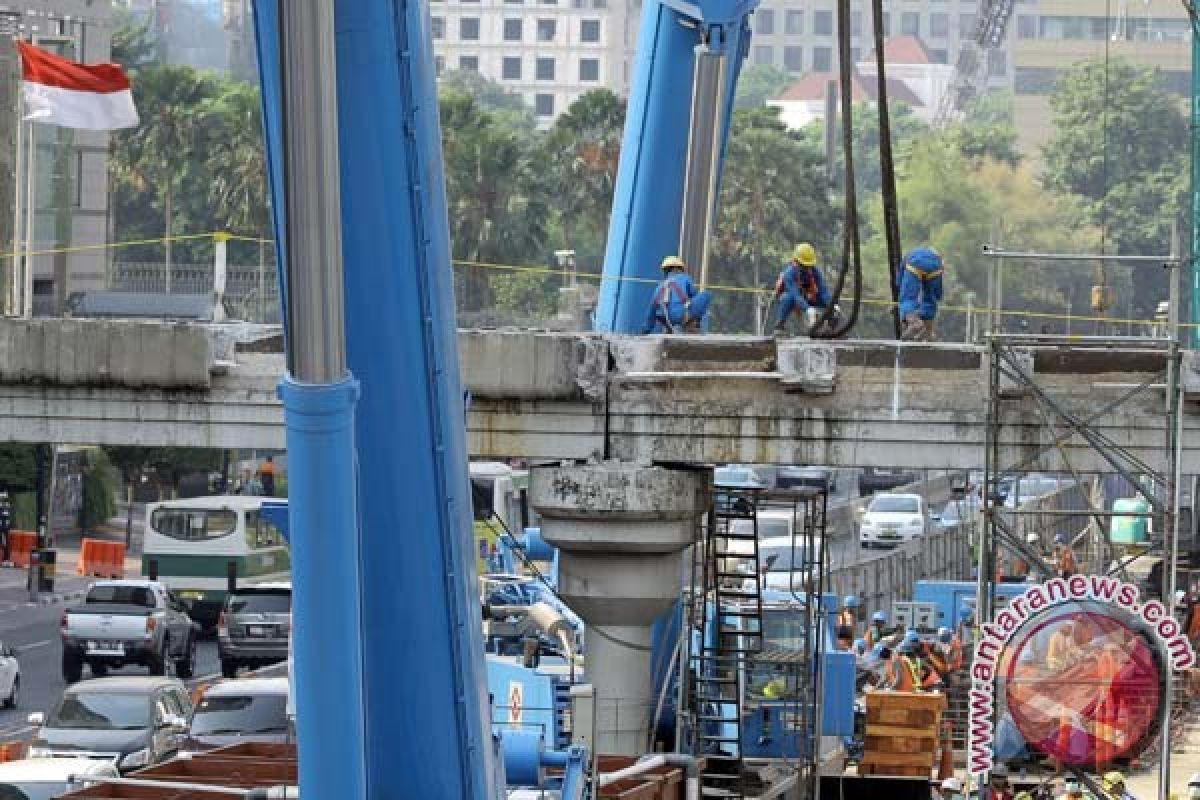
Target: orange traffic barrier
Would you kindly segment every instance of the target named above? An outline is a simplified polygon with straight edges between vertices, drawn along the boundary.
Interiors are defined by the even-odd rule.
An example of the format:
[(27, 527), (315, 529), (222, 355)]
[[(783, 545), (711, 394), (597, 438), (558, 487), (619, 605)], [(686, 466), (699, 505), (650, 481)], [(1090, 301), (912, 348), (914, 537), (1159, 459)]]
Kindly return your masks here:
[(125, 573), (125, 554), (126, 546), (122, 543), (84, 538), (81, 543), (81, 547), (77, 572), (80, 575), (110, 578), (123, 578)]
[(25, 758), (28, 751), (28, 742), (9, 742), (0, 745), (0, 762), (16, 761)]
[(35, 532), (13, 530), (9, 532), (9, 549), (10, 560), (13, 566), (25, 568), (30, 564), (32, 551), (36, 549), (37, 537)]

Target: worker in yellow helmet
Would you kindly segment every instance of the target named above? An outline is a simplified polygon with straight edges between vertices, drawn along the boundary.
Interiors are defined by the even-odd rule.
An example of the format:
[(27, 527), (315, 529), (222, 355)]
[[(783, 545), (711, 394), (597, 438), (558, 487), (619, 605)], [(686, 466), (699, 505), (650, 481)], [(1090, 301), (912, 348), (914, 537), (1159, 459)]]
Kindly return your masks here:
[(664, 274), (664, 278), (655, 290), (644, 329), (644, 333), (670, 332), (700, 333), (711, 302), (710, 292), (698, 290), (688, 274), (686, 263), (679, 256), (668, 256), (662, 260), (660, 267)]
[(833, 302), (820, 269), (816, 250), (811, 243), (803, 242), (794, 248), (791, 260), (778, 277), (775, 288), (778, 307), (774, 331), (777, 336), (787, 334), (787, 323), (793, 312), (800, 312), (804, 317), (806, 325), (804, 332), (811, 333), (825, 311)]

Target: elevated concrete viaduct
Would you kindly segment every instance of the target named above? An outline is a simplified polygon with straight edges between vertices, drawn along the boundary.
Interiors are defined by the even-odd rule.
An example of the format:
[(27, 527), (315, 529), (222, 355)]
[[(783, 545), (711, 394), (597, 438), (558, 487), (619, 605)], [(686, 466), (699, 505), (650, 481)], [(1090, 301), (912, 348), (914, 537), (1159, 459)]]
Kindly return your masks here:
[[(470, 453), (479, 457), (588, 458), (701, 463), (738, 462), (978, 469), (982, 462), (988, 399), (987, 355), (983, 348), (954, 344), (918, 345), (865, 341), (827, 343), (740, 337), (628, 337), (594, 334), (462, 330), (459, 339), (464, 382), (471, 393), (468, 426)], [(274, 390), (284, 364), (278, 334), (247, 344), (214, 327), (80, 320), (0, 321), (0, 440), (32, 442), (282, 448), (282, 415)], [(1152, 387), (1092, 422), (1098, 431), (1157, 469), (1163, 468), (1165, 357), (1160, 353), (1121, 350), (1081, 352), (1067, 348), (1037, 350), (1030, 362), (1041, 386), (1084, 420), (1144, 384)], [(1033, 395), (1015, 391), (1000, 401), (1001, 464), (1042, 453), (1036, 468), (1062, 469), (1062, 455)], [(1200, 411), (1189, 402), (1184, 420), (1184, 473), (1200, 473)], [(1077, 436), (1060, 443), (1079, 471), (1110, 471), (1111, 467)], [(1190, 352), (1184, 352), (1184, 387), (1200, 383)]]

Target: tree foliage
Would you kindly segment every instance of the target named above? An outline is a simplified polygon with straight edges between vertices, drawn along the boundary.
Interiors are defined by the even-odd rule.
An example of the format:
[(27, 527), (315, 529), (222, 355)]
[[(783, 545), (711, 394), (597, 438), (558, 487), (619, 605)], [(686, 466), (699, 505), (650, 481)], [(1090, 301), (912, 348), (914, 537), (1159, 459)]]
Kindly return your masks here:
[(734, 107), (739, 110), (757, 108), (763, 106), (770, 100), (777, 96), (795, 80), (795, 76), (774, 65), (766, 64), (764, 65), (751, 65), (742, 69), (735, 94)]
[[(1164, 254), (1170, 251), (1172, 224), (1181, 220), (1188, 170), (1189, 126), (1176, 98), (1166, 91), (1158, 71), (1118, 59), (1085, 62), (1064, 76), (1051, 98), (1055, 135), (1043, 150), (1045, 187), (1079, 198), (1091, 222), (1103, 228), (1108, 252), (1132, 255)], [(1147, 318), (1166, 295), (1163, 271), (1152, 271), (1133, 281), (1132, 313)]]
[(97, 448), (89, 451), (83, 477), (83, 503), (80, 522), (85, 531), (106, 522), (116, 516), (116, 504), (115, 499), (117, 487), (114, 477), (114, 469), (103, 449)]

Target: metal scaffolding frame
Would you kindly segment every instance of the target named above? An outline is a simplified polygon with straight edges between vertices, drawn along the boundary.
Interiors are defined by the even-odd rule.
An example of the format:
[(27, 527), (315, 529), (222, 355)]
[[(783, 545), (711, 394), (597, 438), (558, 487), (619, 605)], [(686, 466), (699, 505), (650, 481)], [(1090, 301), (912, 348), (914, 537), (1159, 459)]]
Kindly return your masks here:
[[(1173, 607), (1179, 540), (1177, 521), (1180, 497), (1182, 394), (1180, 384), (1181, 345), (1179, 340), (1177, 270), (1173, 269), (1170, 284), (1170, 338), (1155, 338), (1042, 335), (989, 333), (985, 339), (989, 358), (989, 394), (986, 425), (983, 493), (984, 525), (980, 543), (976, 603), (976, 625), (994, 618), (998, 549), (1004, 548), (1047, 577), (1055, 575), (1055, 566), (1023, 541), (1018, 529), (1021, 516), (1047, 513), (1006, 507), (999, 502), (1001, 481), (1013, 478), (1017, 488), (1022, 474), (1030, 472), (1043, 455), (1057, 449), (1063, 464), (1082, 489), (1083, 479), (1073, 466), (1064, 445), (1078, 438), (1142, 493), (1152, 510), (1139, 516), (1160, 520), (1163, 532), (1164, 602)], [(1166, 367), (1160, 374), (1135, 387), (1102, 409), (1073, 410), (1039, 383), (1028, 358), (1042, 352), (1087, 352), (1151, 352), (1162, 356)], [(1165, 383), (1162, 466), (1147, 464), (1092, 424), (1152, 390), (1162, 389)], [(1033, 453), (1013, 463), (1002, 463), (1002, 432), (1018, 403), (1027, 408), (1032, 398), (1036, 417), (1049, 432), (1049, 443), (1036, 446)], [(1097, 540), (1097, 563), (1108, 573), (1122, 573), (1135, 556), (1112, 559), (1105, 531), (1115, 514), (1094, 508), (1087, 494), (1087, 510), (1049, 512), (1054, 518), (1086, 517)], [(1169, 703), (1160, 731), (1161, 752), (1158, 798), (1165, 800), (1169, 796), (1171, 716)], [(1167, 670), (1163, 688), (1167, 699), (1173, 696), (1173, 675)], [(1078, 534), (1072, 544), (1087, 533)]]

